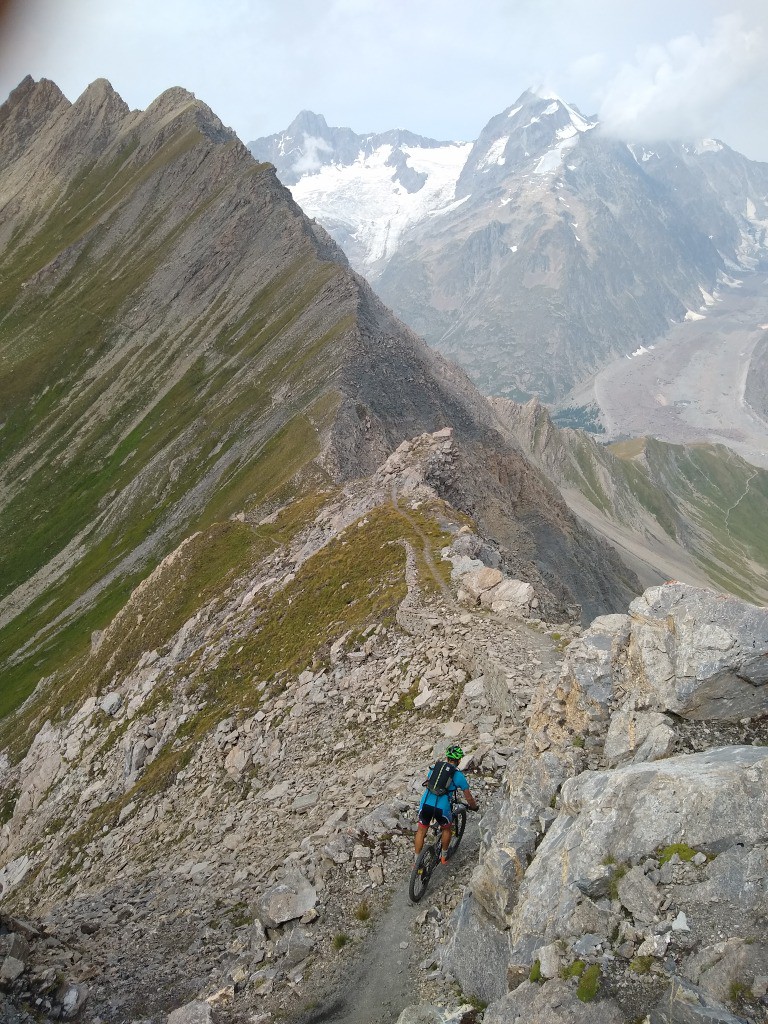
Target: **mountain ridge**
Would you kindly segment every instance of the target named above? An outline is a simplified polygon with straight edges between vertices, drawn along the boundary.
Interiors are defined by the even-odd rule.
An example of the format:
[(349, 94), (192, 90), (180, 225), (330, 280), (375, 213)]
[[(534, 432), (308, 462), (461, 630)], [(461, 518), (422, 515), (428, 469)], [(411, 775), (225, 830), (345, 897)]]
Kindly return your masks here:
[[(335, 162), (332, 151), (324, 155), (322, 166), (295, 173), (273, 153), (271, 157), (305, 210), (325, 225), (390, 306), (428, 342), (464, 367), (483, 392), (524, 400), (534, 394), (554, 402), (615, 356), (633, 352), (688, 316), (704, 314), (732, 272), (750, 272), (766, 259), (768, 165), (747, 160), (713, 139), (695, 145), (682, 142), (640, 146), (603, 136), (599, 124), (560, 99), (526, 91), (515, 103), (491, 119), (467, 151), (462, 150), (421, 205), (415, 205), (395, 175), (383, 175), (377, 167), (388, 158), (382, 148), (367, 156), (362, 149)], [(427, 174), (427, 182), (439, 180), (418, 149), (400, 151), (404, 165)], [(261, 154), (263, 139), (249, 145)]]
[[(2, 565), (0, 656), (12, 670), (6, 692), (18, 700), (42, 676), (61, 666), (61, 651), (84, 650), (90, 629), (103, 627), (141, 577), (190, 530), (240, 511), (242, 500), (279, 503), (295, 488), (371, 472), (402, 439), (451, 424), (469, 448), (498, 450), (497, 476), (465, 490), (463, 500), (482, 517), (482, 492), (498, 501), (513, 480), (519, 519), (492, 519), (507, 546), (517, 537), (520, 562), (536, 577), (537, 548), (547, 551), (547, 530), (565, 531), (572, 572), (567, 586), (556, 581), (556, 604), (572, 605), (574, 585), (588, 606), (594, 597), (582, 574), (598, 579), (585, 553), (594, 543), (498, 431), (489, 408), (462, 372), (446, 364), (385, 308), (321, 227), (308, 221), (269, 165), (258, 164), (219, 119), (185, 90), (168, 90), (143, 112), (130, 112), (103, 82), (67, 106), (50, 87), (25, 84), (0, 119), (12, 149), (25, 141), (18, 112), (48, 102), (41, 129), (7, 168), (0, 189), (4, 278), (0, 294), (0, 391), (6, 418), (0, 436), (2, 469), (0, 524), (8, 541)], [(620, 602), (638, 586), (616, 563), (594, 590), (598, 601)], [(102, 101), (101, 117), (90, 108)]]

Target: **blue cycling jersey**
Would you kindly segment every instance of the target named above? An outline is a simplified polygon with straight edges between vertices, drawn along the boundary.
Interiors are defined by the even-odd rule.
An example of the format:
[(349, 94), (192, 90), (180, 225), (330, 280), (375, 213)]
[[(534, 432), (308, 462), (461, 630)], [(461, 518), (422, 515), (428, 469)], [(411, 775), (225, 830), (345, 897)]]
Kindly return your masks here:
[(454, 774), (447, 794), (441, 796), (437, 796), (426, 789), (423, 794), (421, 800), (419, 810), (425, 806), (435, 807), (447, 817), (451, 819), (451, 796), (457, 791), (461, 791), (469, 789), (469, 784), (464, 774), (457, 769)]

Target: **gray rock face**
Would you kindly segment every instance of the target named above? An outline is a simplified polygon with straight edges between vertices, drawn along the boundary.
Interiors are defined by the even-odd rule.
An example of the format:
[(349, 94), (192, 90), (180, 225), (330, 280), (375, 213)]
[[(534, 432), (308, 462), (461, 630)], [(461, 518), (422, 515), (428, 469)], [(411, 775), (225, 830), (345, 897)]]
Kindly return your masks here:
[(768, 708), (768, 611), (735, 599), (677, 583), (649, 589), (631, 604), (632, 630), (630, 661), (638, 676), (638, 686), (654, 697), (663, 708), (688, 718), (735, 720), (764, 713)]
[(507, 990), (507, 972), (510, 959), (510, 950), (507, 932), (501, 931), (476, 900), (466, 896), (457, 912), (454, 933), (443, 954), (443, 965), (457, 980), (463, 991), (471, 993), (486, 1002), (501, 998)]
[(612, 1000), (586, 1003), (580, 1001), (576, 995), (574, 986), (563, 980), (553, 980), (541, 985), (526, 981), (506, 996), (490, 1005), (485, 1012), (484, 1024), (552, 1024), (624, 1024), (625, 1018)]
[(210, 1005), (203, 1001), (195, 1000), (173, 1011), (168, 1015), (167, 1024), (211, 1024), (213, 1019)]
[(754, 994), (756, 979), (768, 977), (768, 947), (765, 942), (753, 941), (747, 942), (741, 938), (735, 937), (704, 948), (692, 955), (684, 966), (682, 972), (685, 978), (705, 991), (712, 998), (724, 1004), (730, 999), (734, 985), (743, 986)]
[(671, 754), (674, 748), (675, 732), (670, 719), (665, 715), (655, 712), (643, 712), (627, 709), (618, 712), (612, 716), (604, 747), (604, 754), (609, 766), (613, 767), (626, 763), (636, 763), (659, 760)]
[(650, 1015), (650, 1024), (744, 1024), (743, 1018), (734, 1016), (728, 1009), (717, 1002), (700, 989), (680, 978), (673, 978), (670, 987), (658, 1006), (653, 1009)]
[[(574, 880), (597, 876), (607, 853), (618, 861), (637, 861), (660, 847), (684, 841), (694, 847), (729, 849), (740, 843), (739, 854), (768, 840), (768, 809), (763, 795), (768, 776), (768, 752), (761, 748), (735, 747), (622, 768), (612, 772), (586, 773), (565, 783), (562, 789), (562, 812), (548, 832), (524, 878), (510, 934), (515, 946), (527, 943), (532, 935), (549, 942), (569, 932), (578, 906), (584, 906), (574, 893)], [(639, 892), (626, 897), (634, 903), (645, 899)]]
[(472, 1011), (472, 1006), (468, 1004), (449, 1010), (427, 1004), (422, 1004), (417, 1006), (407, 1007), (400, 1015), (397, 1020), (397, 1024), (461, 1024), (466, 1014)]

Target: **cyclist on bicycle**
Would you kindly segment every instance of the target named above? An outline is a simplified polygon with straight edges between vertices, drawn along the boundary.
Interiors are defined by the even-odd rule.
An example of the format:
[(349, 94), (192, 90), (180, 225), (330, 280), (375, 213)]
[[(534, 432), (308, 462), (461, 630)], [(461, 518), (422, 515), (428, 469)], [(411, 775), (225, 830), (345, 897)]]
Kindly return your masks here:
[[(451, 797), (460, 790), (465, 801), (472, 810), (478, 810), (478, 805), (470, 790), (466, 777), (457, 767), (464, 754), (462, 748), (456, 744), (446, 748), (445, 759), (453, 768), (453, 772), (444, 794), (438, 796), (427, 788), (422, 797), (419, 809), (418, 824), (414, 844), (415, 858), (421, 853), (430, 824), (434, 818), (441, 828), (441, 864), (447, 863), (447, 853), (451, 838), (452, 820)], [(430, 778), (436, 766), (432, 765)]]

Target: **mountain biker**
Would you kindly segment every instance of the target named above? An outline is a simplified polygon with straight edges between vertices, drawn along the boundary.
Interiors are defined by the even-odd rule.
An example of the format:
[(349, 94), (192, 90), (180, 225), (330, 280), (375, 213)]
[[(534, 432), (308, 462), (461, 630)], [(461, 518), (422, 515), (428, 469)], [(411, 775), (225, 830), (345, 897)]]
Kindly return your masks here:
[[(465, 754), (459, 745), (450, 745), (445, 752), (445, 759), (454, 769), (446, 794), (438, 796), (426, 788), (422, 797), (419, 809), (418, 824), (414, 844), (415, 857), (417, 858), (421, 852), (430, 823), (434, 817), (441, 828), (441, 864), (447, 863), (447, 851), (451, 840), (452, 822), (451, 796), (461, 789), (465, 801), (472, 810), (478, 810), (478, 804), (471, 792), (465, 775), (458, 768), (458, 764)], [(434, 769), (434, 764), (430, 771)]]

